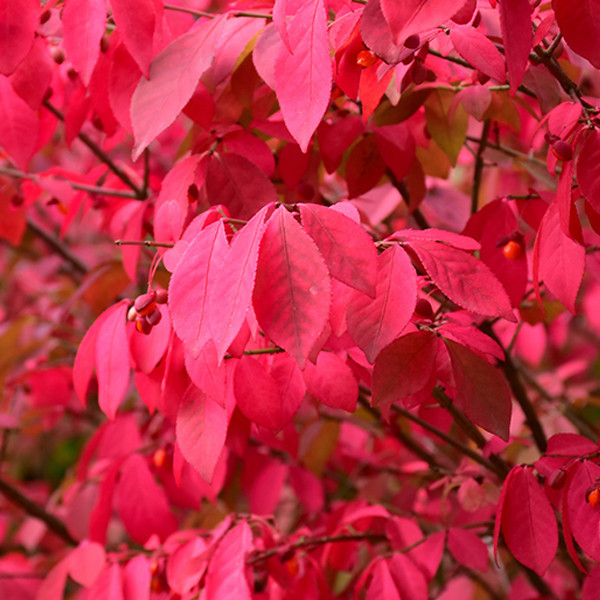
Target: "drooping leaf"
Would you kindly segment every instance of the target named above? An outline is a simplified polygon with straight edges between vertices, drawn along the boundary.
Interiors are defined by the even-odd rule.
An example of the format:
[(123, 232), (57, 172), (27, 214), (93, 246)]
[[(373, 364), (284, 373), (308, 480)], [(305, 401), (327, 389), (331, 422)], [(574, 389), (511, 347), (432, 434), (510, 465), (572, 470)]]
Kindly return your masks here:
[(79, 75), (83, 83), (87, 86), (97, 61), (100, 50), (100, 41), (105, 31), (106, 21), (106, 0), (67, 0), (63, 9), (62, 20), (65, 51)]
[(453, 27), (450, 32), (450, 38), (458, 54), (478, 70), (501, 84), (505, 82), (506, 77), (504, 60), (501, 54), (492, 41), (472, 27)]
[(282, 43), (275, 65), (274, 80), (275, 89), (285, 123), (303, 151), (306, 152), (310, 140), (326, 110), (331, 93), (332, 69), (327, 32), (327, 19), (323, 0), (308, 0), (287, 24), (290, 50)]
[(515, 94), (521, 82), (529, 61), (529, 54), (532, 48), (533, 30), (531, 19), (531, 9), (529, 0), (503, 0), (500, 4), (500, 19), (511, 95)]
[(147, 146), (174, 121), (192, 96), (201, 76), (210, 66), (214, 57), (215, 44), (220, 35), (224, 20), (220, 16), (206, 21), (174, 40), (153, 59), (150, 66), (149, 79), (142, 77), (133, 95), (131, 103), (131, 118), (135, 141), (132, 158), (136, 160)]
[(269, 220), (261, 241), (253, 299), (256, 316), (262, 329), (274, 342), (290, 353), (302, 369), (313, 346), (321, 334), (327, 321), (331, 301), (329, 276), (325, 262), (314, 242), (284, 207), (278, 207)]
[(587, 0), (553, 0), (552, 5), (560, 31), (571, 48), (578, 54), (590, 61), (596, 68), (600, 68), (600, 49), (597, 42), (600, 34), (600, 18), (596, 4)]
[(511, 321), (516, 320), (513, 315), (509, 298), (502, 285), (487, 266), (483, 262), (464, 252), (439, 243), (427, 241), (421, 241), (417, 243), (413, 241), (409, 245), (416, 253), (430, 278), (449, 299), (466, 309), (476, 313), (491, 316), (501, 316)]
[(395, 553), (389, 562), (389, 566), (392, 577), (400, 594), (400, 598), (409, 598), (412, 600), (425, 600), (429, 597), (427, 587), (427, 583), (421, 570), (407, 555), (400, 553)]
[(449, 352), (459, 401), (466, 415), (476, 424), (505, 440), (508, 440), (511, 414), (511, 397), (508, 385), (498, 369), (470, 349), (449, 339), (443, 339)]
[(348, 307), (347, 316), (348, 332), (357, 345), (364, 351), (369, 362), (373, 363), (380, 351), (402, 333), (414, 311), (416, 303), (416, 273), (406, 253), (399, 246), (394, 245), (378, 256), (376, 294), (374, 300), (361, 292), (355, 291)]
[(209, 398), (205, 393), (192, 384), (187, 390), (179, 404), (176, 423), (176, 435), (177, 443), (185, 459), (192, 465), (205, 481), (209, 483), (212, 481), (217, 463), (223, 451), (227, 432), (228, 422), (227, 410)]
[(519, 562), (535, 571), (539, 575), (543, 575), (554, 558), (558, 548), (558, 529), (553, 509), (542, 487), (538, 482), (530, 468), (517, 467), (505, 484), (506, 492), (502, 506), (502, 517), (501, 528), (504, 539), (510, 551)]
[(401, 600), (400, 596), (390, 572), (387, 560), (376, 559), (377, 561), (372, 570), (372, 577), (365, 598), (368, 600), (380, 600), (382, 597), (390, 600)]
[(122, 586), (122, 577), (120, 565), (115, 562), (106, 568), (100, 575), (86, 597), (90, 600), (124, 600)]
[(410, 332), (399, 338), (383, 349), (376, 359), (373, 374), (373, 406), (379, 406), (395, 402), (419, 392), (429, 383), (435, 365), (438, 348), (437, 338), (431, 333), (427, 331)]
[(457, 527), (451, 527), (448, 531), (448, 549), (456, 561), (468, 568), (477, 570), (483, 572), (487, 569), (489, 558), (487, 547), (478, 535), (470, 530)]
[(338, 211), (313, 204), (300, 204), (299, 208), (302, 216), (302, 224), (317, 246), (324, 258), (331, 276), (346, 284), (370, 296), (374, 296), (377, 266), (377, 253), (372, 240), (365, 230), (346, 216)]
[(354, 198), (363, 194), (375, 187), (385, 172), (385, 165), (380, 154), (374, 134), (367, 134), (358, 141), (351, 150), (346, 163), (346, 179), (348, 187), (348, 194), (350, 198)]
[(122, 572), (122, 581), (124, 600), (150, 600), (151, 573), (149, 560), (144, 554), (138, 554), (126, 563)]
[(36, 0), (0, 0), (0, 75), (11, 75), (27, 55), (34, 41), (35, 31), (38, 25), (40, 5)]

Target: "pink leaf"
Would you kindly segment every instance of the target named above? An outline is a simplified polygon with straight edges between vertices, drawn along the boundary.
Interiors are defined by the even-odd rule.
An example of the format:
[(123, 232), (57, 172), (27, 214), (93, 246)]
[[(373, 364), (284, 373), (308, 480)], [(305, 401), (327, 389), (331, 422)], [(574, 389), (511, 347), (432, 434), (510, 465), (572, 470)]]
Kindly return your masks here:
[(539, 254), (539, 270), (534, 269), (534, 283), (537, 279), (537, 273), (551, 293), (571, 312), (575, 314), (575, 302), (582, 279), (585, 267), (585, 248), (563, 233), (561, 226), (557, 202), (553, 202), (548, 208), (539, 228), (536, 243)]
[(3, 123), (0, 129), (0, 144), (9, 156), (20, 169), (27, 171), (30, 160), (36, 148), (38, 137), (38, 117), (31, 107), (15, 92), (9, 79), (0, 74), (0, 112), (3, 116)]
[(421, 0), (404, 0), (400, 2), (393, 0), (381, 0), (381, 7), (384, 15), (390, 27), (395, 44), (401, 45), (409, 36), (422, 33), (446, 22), (463, 6), (465, 0), (429, 0), (425, 2)]
[(323, 331), (328, 318), (331, 300), (329, 275), (325, 263), (314, 242), (284, 207), (278, 207), (269, 220), (261, 241), (253, 300), (257, 319), (264, 332), (277, 344), (290, 353), (302, 369), (313, 346)]
[(504, 352), (498, 343), (490, 337), (475, 327), (471, 326), (461, 326), (449, 320), (441, 325), (438, 330), (441, 335), (452, 340), (488, 357), (492, 357), (502, 361), (506, 358)]
[(422, 572), (408, 556), (397, 552), (389, 561), (390, 571), (400, 595), (400, 598), (404, 598), (412, 600), (428, 600), (428, 596), (427, 583)]
[(211, 483), (218, 460), (223, 451), (228, 425), (228, 419), (227, 410), (208, 398), (206, 394), (192, 384), (187, 390), (180, 402), (177, 415), (176, 428), (177, 443), (184, 457), (196, 470), (206, 482)]
[(229, 346), (233, 342), (245, 321), (247, 312), (251, 305), (258, 259), (259, 246), (265, 227), (265, 216), (270, 205), (259, 212), (239, 231), (233, 237), (228, 251), (220, 268), (218, 276), (209, 290), (208, 307), (208, 316), (212, 338), (216, 348), (218, 362), (220, 363)]
[(206, 175), (206, 191), (208, 201), (213, 204), (222, 204), (227, 207), (231, 216), (240, 219), (250, 219), (258, 210), (267, 205), (277, 202), (277, 196), (274, 186), (261, 169), (252, 162), (243, 156), (231, 153), (220, 154), (214, 153), (209, 157)]
[(27, 55), (34, 41), (35, 31), (39, 22), (40, 3), (36, 0), (0, 0), (0, 75), (11, 75)]
[(502, 84), (506, 80), (504, 59), (500, 52), (493, 43), (485, 36), (472, 27), (453, 27), (450, 32), (450, 38), (455, 48), (459, 55), (479, 71)]
[(111, 5), (114, 21), (122, 37), (123, 43), (136, 62), (145, 78), (149, 78), (149, 67), (152, 56), (153, 46), (152, 42), (154, 35), (156, 17), (155, 10), (155, 2), (148, 0), (111, 0)]
[(582, 193), (595, 211), (600, 213), (600, 132), (594, 128), (592, 131), (588, 132), (581, 147), (578, 155), (576, 168), (577, 178)]
[(131, 357), (135, 364), (135, 368), (147, 374), (152, 372), (164, 355), (170, 339), (171, 331), (171, 326), (169, 312), (164, 308), (159, 308), (162, 315), (161, 320), (158, 325), (154, 326), (149, 334), (145, 335), (136, 330), (132, 330), (129, 345)]
[(206, 577), (206, 600), (251, 600), (251, 594), (245, 574), (245, 560), (246, 554), (252, 547), (252, 533), (247, 523), (243, 521), (227, 532), (219, 542), (211, 559)]
[(382, 159), (391, 170), (399, 181), (403, 180), (410, 170), (415, 158), (416, 144), (408, 126), (404, 123), (396, 123), (398, 124), (381, 126), (375, 128), (375, 137), (377, 146)]
[(10, 75), (10, 80), (13, 88), (18, 95), (25, 100), (32, 109), (36, 110), (40, 107), (52, 79), (55, 65), (50, 56), (46, 42), (40, 37), (36, 37), (34, 42), (29, 52), (16, 70)]
[(570, 47), (578, 54), (590, 61), (596, 68), (600, 68), (600, 48), (597, 43), (600, 32), (600, 17), (596, 4), (587, 0), (553, 0), (552, 4), (558, 25), (562, 34)]
[(116, 501), (119, 514), (127, 531), (133, 540), (140, 544), (145, 544), (150, 536), (155, 534), (163, 541), (177, 529), (177, 522), (170, 509), (165, 492), (156, 482), (144, 458), (138, 454), (132, 454), (125, 461), (122, 467), (120, 477), (116, 490)]
[(106, 559), (106, 554), (103, 546), (95, 542), (84, 541), (68, 556), (69, 571), (69, 575), (77, 582), (85, 587), (89, 587), (93, 584), (104, 567)]
[(547, 456), (555, 454), (560, 455), (577, 457), (598, 453), (598, 444), (585, 437), (571, 433), (559, 433), (552, 436), (548, 441), (546, 452)]
[(470, 311), (487, 316), (501, 316), (511, 321), (515, 321), (508, 295), (501, 284), (486, 265), (472, 256), (462, 251), (439, 243), (427, 241), (410, 242), (410, 247), (414, 250), (430, 278), (449, 299), (460, 306)]
[(211, 65), (214, 55), (215, 45), (224, 22), (223, 18), (218, 17), (204, 22), (198, 26), (174, 40), (155, 57), (150, 66), (150, 77), (141, 79), (132, 97), (131, 108), (132, 125), (136, 143), (133, 152), (133, 160), (137, 159), (146, 147), (175, 120), (192, 96), (201, 76)]
[(484, 572), (487, 568), (489, 558), (487, 546), (483, 542), (473, 531), (455, 527), (451, 527), (448, 532), (448, 549), (457, 562), (469, 568)]
[(100, 50), (100, 41), (105, 31), (106, 21), (106, 0), (66, 0), (62, 16), (64, 42), (64, 48), (74, 67), (77, 71), (83, 83), (87, 86), (97, 61)]
[(185, 251), (174, 271), (169, 284), (169, 304), (175, 332), (193, 354), (197, 355), (209, 339), (211, 334), (207, 319), (207, 303), (209, 283), (228, 251), (228, 246), (222, 221), (212, 224), (198, 233)]
[(126, 315), (127, 301), (123, 300), (117, 306), (104, 320), (98, 331), (95, 344), (95, 365), (98, 384), (98, 403), (101, 409), (109, 418), (113, 419), (127, 389), (130, 372), (130, 364), (126, 327)]
[(142, 554), (138, 554), (127, 563), (123, 570), (123, 594), (124, 600), (150, 600), (150, 596), (151, 576), (149, 560)]
[(449, 352), (459, 401), (466, 414), (473, 422), (504, 440), (508, 440), (512, 405), (508, 385), (498, 369), (466, 347), (450, 340), (445, 338), (444, 342)]
[(316, 366), (308, 363), (303, 374), (310, 395), (327, 406), (346, 410), (350, 412), (355, 412), (358, 396), (358, 384), (352, 371), (345, 361), (332, 352), (321, 352), (317, 358)]
[(206, 543), (201, 537), (194, 537), (188, 542), (178, 547), (168, 558), (166, 572), (168, 582), (173, 592), (184, 595), (200, 580), (206, 568)]
[(354, 341), (364, 352), (369, 362), (373, 363), (379, 352), (402, 333), (414, 311), (416, 300), (416, 273), (406, 253), (395, 244), (378, 256), (376, 294), (374, 300), (358, 291), (354, 292), (347, 311), (348, 332)]
[(118, 563), (114, 563), (102, 572), (89, 592), (87, 596), (87, 600), (123, 600), (122, 579), (121, 570)]
[(510, 86), (510, 92), (513, 96), (521, 82), (529, 61), (529, 54), (532, 48), (533, 30), (531, 19), (531, 9), (529, 0), (503, 0), (500, 4), (500, 19)]
[(449, 231), (433, 228), (423, 230), (405, 229), (396, 231), (385, 240), (420, 241), (431, 241), (442, 242), (458, 249), (469, 251), (476, 251), (480, 249), (481, 245), (469, 236), (459, 234)]
[(558, 548), (558, 529), (553, 509), (543, 489), (536, 479), (531, 468), (517, 467), (510, 479), (505, 482), (506, 493), (502, 507), (502, 533), (509, 550), (518, 561), (535, 571), (539, 575), (543, 575), (554, 558)]
[(401, 600), (400, 596), (390, 572), (387, 560), (376, 559), (377, 561), (372, 570), (372, 577), (365, 598), (367, 600), (379, 600), (384, 599), (395, 600)]
[(287, 25), (291, 51), (282, 44), (275, 65), (275, 89), (285, 123), (303, 151), (306, 152), (310, 140), (327, 108), (331, 93), (332, 70), (327, 31), (327, 17), (322, 0), (307, 0), (302, 7)]
[(375, 362), (373, 374), (373, 406), (379, 406), (395, 402), (419, 392), (428, 384), (432, 376), (438, 349), (437, 338), (428, 331), (410, 332), (397, 339), (381, 351)]
[(326, 262), (331, 276), (348, 285), (374, 298), (375, 290), (377, 263), (377, 252), (371, 238), (362, 227), (340, 212), (314, 204), (299, 204), (302, 217), (302, 223), (306, 231), (313, 239)]

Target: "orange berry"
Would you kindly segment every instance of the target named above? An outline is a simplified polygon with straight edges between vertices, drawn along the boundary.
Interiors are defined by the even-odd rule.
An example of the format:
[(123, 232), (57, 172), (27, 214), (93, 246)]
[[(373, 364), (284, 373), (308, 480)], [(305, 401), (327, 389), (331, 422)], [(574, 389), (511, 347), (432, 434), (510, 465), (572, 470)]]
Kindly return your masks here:
[(511, 240), (503, 246), (503, 253), (506, 258), (510, 260), (514, 260), (518, 259), (522, 257), (523, 251), (521, 244), (513, 240)]
[(600, 503), (600, 489), (597, 487), (595, 487), (588, 491), (586, 498), (586, 501), (593, 507)]
[(364, 50), (359, 52), (356, 59), (356, 64), (361, 67), (364, 68), (370, 67), (376, 63), (378, 58), (372, 51), (368, 50)]
[(158, 448), (154, 453), (152, 459), (153, 464), (157, 468), (161, 468), (165, 463), (167, 454), (163, 448)]
[(291, 557), (291, 558), (285, 561), (284, 565), (288, 573), (293, 577), (297, 575), (299, 571), (299, 564), (298, 560), (295, 555)]

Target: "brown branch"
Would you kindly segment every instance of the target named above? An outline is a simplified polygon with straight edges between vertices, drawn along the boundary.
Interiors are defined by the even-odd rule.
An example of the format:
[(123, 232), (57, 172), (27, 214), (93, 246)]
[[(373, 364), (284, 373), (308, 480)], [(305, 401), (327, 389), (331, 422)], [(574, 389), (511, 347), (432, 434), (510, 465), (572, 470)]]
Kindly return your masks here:
[(484, 120), (484, 122), (475, 158), (472, 193), (471, 194), (471, 215), (478, 211), (479, 196), (483, 172), (484, 164), (483, 156), (488, 140), (491, 123), (490, 119)]
[(156, 247), (173, 248), (174, 244), (165, 242), (159, 242), (148, 240), (137, 241), (135, 240), (115, 240), (114, 244), (118, 246), (129, 245), (135, 245), (149, 247)]
[(63, 522), (40, 506), (25, 496), (16, 488), (0, 477), (0, 493), (8, 500), (23, 510), (31, 516), (43, 522), (50, 530), (67, 543), (71, 545), (77, 545), (78, 541), (72, 536)]

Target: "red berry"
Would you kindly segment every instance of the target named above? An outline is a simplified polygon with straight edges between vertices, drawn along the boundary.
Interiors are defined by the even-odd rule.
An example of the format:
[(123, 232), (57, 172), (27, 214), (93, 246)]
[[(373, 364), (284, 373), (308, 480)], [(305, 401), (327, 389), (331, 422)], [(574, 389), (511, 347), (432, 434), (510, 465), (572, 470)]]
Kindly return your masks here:
[(523, 251), (521, 244), (519, 242), (511, 240), (503, 246), (503, 253), (506, 258), (510, 260), (514, 260), (518, 259), (522, 257)]
[(421, 318), (427, 319), (431, 320), (435, 316), (431, 305), (429, 301), (425, 299), (419, 299), (416, 304), (415, 311), (414, 310), (415, 315)]
[(586, 497), (586, 501), (593, 507), (600, 503), (600, 489), (595, 486), (587, 492)]
[(556, 158), (563, 161), (571, 161), (573, 154), (573, 150), (571, 145), (567, 142), (563, 140), (559, 139), (552, 142), (552, 151)]
[(356, 64), (361, 67), (364, 68), (370, 67), (376, 63), (378, 58), (372, 51), (368, 50), (364, 50), (359, 52), (356, 59)]
[(156, 299), (155, 299), (157, 304), (166, 304), (168, 300), (168, 294), (167, 290), (162, 289), (156, 291)]
[(156, 292), (152, 291), (151, 292), (138, 296), (135, 301), (134, 304), (135, 309), (140, 316), (144, 316), (148, 315), (153, 312), (156, 307)]
[(165, 464), (166, 458), (166, 451), (162, 448), (160, 448), (155, 451), (153, 455), (152, 460), (153, 463), (156, 468), (160, 468)]
[(50, 49), (50, 55), (53, 61), (57, 64), (61, 64), (64, 62), (65, 58), (65, 54), (61, 47), (53, 46)]

